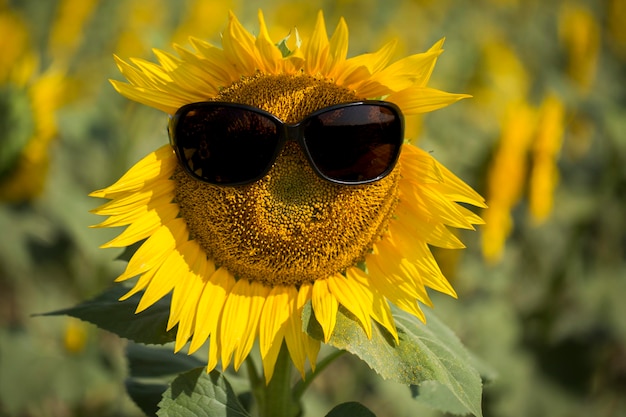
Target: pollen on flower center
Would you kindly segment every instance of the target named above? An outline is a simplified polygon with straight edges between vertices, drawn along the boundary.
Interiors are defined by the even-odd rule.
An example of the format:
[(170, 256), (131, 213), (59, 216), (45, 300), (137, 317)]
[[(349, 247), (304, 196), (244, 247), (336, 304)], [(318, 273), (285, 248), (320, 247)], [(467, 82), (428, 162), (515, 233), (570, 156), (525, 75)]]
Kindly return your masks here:
[[(280, 154), (270, 172), (262, 179), (250, 185), (234, 187), (219, 187), (194, 180), (179, 168), (175, 173), (177, 203), (192, 235), (216, 263), (229, 269), (236, 277), (259, 281), (267, 285), (287, 284), (295, 285), (316, 280), (340, 272), (362, 260), (385, 230), (397, 200), (398, 168), (385, 178), (375, 183), (358, 186), (344, 186), (331, 183), (320, 178), (314, 173), (299, 146), (289, 142)], [(252, 105), (263, 109), (290, 123), (296, 122), (315, 110), (335, 104), (359, 100), (351, 91), (333, 84), (304, 75), (258, 75), (243, 80), (222, 91), (215, 99)]]

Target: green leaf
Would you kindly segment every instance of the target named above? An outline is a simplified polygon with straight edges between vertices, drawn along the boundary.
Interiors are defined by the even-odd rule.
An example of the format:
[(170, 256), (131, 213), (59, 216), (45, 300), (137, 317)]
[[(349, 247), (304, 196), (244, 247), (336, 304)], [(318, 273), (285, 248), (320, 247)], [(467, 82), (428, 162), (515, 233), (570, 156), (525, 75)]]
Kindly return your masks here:
[[(415, 396), (416, 400), (434, 408), (454, 414), (471, 414), (481, 416), (482, 381), (479, 374), (473, 366), (474, 360), (453, 333), (429, 311), (425, 312), (427, 319), (426, 325), (413, 316), (397, 309), (393, 309), (400, 342), (396, 343), (386, 330), (377, 324), (373, 325), (372, 338), (368, 339), (358, 321), (345, 308), (339, 308), (336, 325), (329, 344), (357, 355), (384, 378), (405, 384), (419, 387), (419, 395)], [(322, 336), (318, 325), (308, 307), (303, 316), (307, 332), (313, 337), (318, 339)]]
[(160, 377), (170, 375), (174, 375), (206, 365), (205, 363), (193, 356), (174, 353), (172, 349), (166, 348), (157, 348), (131, 343), (127, 346), (126, 353), (130, 375), (134, 377), (149, 378)]
[(325, 417), (375, 417), (375, 414), (371, 412), (368, 408), (361, 404), (357, 402), (347, 402), (339, 405), (333, 408)]
[(140, 382), (134, 379), (127, 379), (125, 382), (126, 390), (133, 401), (147, 416), (156, 416), (158, 409), (158, 405), (162, 398), (163, 394), (168, 388), (166, 384)]
[(276, 44), (277, 47), (281, 53), (282, 57), (284, 58), (290, 55), (291, 51), (287, 45), (287, 41), (288, 41), (290, 37), (290, 33), (288, 35)]
[(139, 293), (124, 301), (118, 301), (128, 290), (127, 286), (117, 285), (105, 291), (96, 297), (70, 308), (55, 311), (41, 314), (45, 316), (68, 315), (92, 323), (101, 328), (133, 341), (146, 344), (164, 344), (175, 340), (176, 328), (166, 331), (170, 305), (170, 296), (163, 298), (141, 313), (135, 314), (136, 308), (143, 292)]
[(241, 404), (226, 378), (219, 371), (212, 371), (208, 373), (202, 368), (197, 368), (181, 375), (174, 380), (169, 388), (164, 394), (157, 413), (158, 417), (181, 417), (185, 416), (206, 417), (246, 417), (250, 416)]

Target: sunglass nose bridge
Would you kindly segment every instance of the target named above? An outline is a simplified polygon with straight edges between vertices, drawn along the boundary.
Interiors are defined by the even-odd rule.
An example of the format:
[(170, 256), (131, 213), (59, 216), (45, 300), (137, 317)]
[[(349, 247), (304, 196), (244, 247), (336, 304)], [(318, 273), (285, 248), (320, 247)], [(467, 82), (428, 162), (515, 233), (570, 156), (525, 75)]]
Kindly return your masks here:
[(298, 142), (302, 133), (301, 134), (301, 129), (299, 124), (292, 125), (288, 124), (284, 124), (285, 133), (285, 137), (287, 141), (289, 141)]

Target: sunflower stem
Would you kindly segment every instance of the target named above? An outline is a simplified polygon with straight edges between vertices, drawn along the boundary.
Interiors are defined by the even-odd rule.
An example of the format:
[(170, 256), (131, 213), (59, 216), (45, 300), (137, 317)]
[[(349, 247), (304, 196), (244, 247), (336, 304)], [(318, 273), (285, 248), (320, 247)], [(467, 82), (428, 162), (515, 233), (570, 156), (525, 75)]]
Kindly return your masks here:
[(293, 396), (291, 385), (292, 365), (290, 356), (285, 344), (283, 343), (278, 356), (272, 378), (266, 386), (264, 381), (258, 381), (258, 385), (253, 391), (257, 400), (260, 417), (298, 417), (301, 413), (301, 406), (297, 398)]
[(256, 368), (255, 363), (251, 355), (248, 355), (245, 360), (246, 367), (252, 393), (258, 404), (260, 398), (262, 398), (264, 390), (264, 383), (258, 373)]

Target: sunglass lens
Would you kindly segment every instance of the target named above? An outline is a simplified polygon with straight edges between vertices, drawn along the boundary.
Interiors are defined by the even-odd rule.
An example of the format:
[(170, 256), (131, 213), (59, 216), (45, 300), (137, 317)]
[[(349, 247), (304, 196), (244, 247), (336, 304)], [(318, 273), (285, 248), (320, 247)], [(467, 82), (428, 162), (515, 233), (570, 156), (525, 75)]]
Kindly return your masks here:
[(310, 119), (304, 129), (305, 144), (317, 169), (326, 177), (340, 182), (351, 183), (365, 182), (378, 179), (387, 174), (393, 167), (397, 159), (403, 139), (403, 129), (401, 116), (392, 108), (375, 104), (362, 104), (332, 110), (318, 115)]
[(249, 110), (234, 107), (214, 105), (192, 107), (180, 115), (175, 128), (176, 144), (181, 159), (188, 171), (198, 178), (213, 184), (231, 185), (249, 183), (257, 180), (270, 168), (279, 140), (277, 124), (271, 119)]

